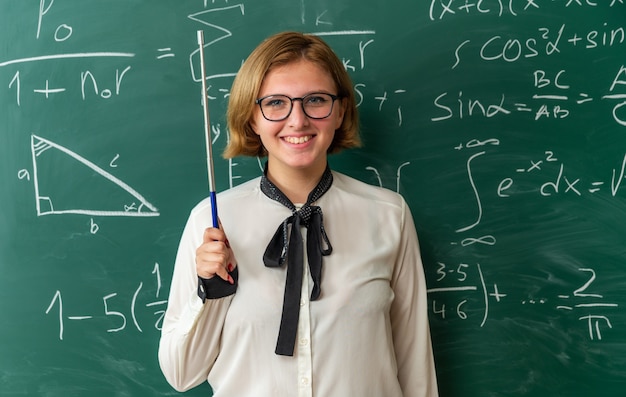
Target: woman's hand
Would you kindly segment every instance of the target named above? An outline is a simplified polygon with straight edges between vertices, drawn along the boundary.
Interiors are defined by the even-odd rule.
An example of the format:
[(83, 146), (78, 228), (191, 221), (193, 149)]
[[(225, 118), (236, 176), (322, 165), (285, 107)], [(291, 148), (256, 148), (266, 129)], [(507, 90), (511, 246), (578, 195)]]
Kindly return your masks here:
[(196, 251), (196, 269), (197, 273), (201, 278), (208, 279), (212, 278), (216, 275), (231, 284), (234, 284), (234, 279), (228, 274), (235, 268), (236, 264), (233, 253), (231, 249), (227, 238), (223, 230), (216, 228), (206, 228), (203, 237), (203, 243)]

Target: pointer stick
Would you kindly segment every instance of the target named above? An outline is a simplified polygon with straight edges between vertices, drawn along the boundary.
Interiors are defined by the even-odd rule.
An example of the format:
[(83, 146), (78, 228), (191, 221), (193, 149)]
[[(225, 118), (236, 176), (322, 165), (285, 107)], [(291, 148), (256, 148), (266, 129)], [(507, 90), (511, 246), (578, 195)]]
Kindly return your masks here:
[(214, 228), (219, 228), (218, 221), (216, 194), (213, 161), (211, 136), (210, 129), (209, 113), (207, 89), (206, 78), (204, 52), (204, 36), (202, 30), (198, 30), (197, 33), (201, 68), (202, 88), (202, 101), (204, 113), (205, 140), (206, 144), (208, 177), (210, 198), (212, 213), (212, 224)]

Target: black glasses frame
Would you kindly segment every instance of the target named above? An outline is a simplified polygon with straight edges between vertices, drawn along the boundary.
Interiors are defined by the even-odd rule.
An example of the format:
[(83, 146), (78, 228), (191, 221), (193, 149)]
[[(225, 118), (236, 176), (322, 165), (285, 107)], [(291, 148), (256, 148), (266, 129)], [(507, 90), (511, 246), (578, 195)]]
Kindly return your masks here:
[[(264, 118), (269, 121), (282, 121), (288, 118), (293, 110), (293, 105), (294, 101), (299, 101), (303, 104), (302, 109), (305, 115), (309, 118), (318, 120), (328, 118), (332, 113), (335, 101), (341, 97), (339, 96), (322, 92), (317, 92), (308, 94), (302, 97), (295, 97), (293, 98), (286, 95), (280, 94), (275, 94), (269, 95), (259, 98), (255, 100), (255, 104), (259, 105), (259, 107)], [(287, 114), (283, 117), (279, 119), (271, 119), (266, 116), (263, 110), (261, 103), (264, 99), (270, 98), (271, 97), (282, 97), (286, 98), (290, 100), (290, 108)], [(326, 116), (320, 117), (314, 117), (308, 114), (304, 106), (304, 99), (317, 95), (327, 95), (332, 99), (331, 104), (329, 112)]]

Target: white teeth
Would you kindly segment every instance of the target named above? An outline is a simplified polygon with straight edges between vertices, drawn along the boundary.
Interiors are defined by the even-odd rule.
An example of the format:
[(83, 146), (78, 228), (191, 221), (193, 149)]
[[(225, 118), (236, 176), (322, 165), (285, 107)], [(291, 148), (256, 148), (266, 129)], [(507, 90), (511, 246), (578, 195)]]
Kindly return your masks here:
[(294, 137), (289, 136), (284, 138), (288, 143), (295, 144), (302, 144), (310, 140), (312, 136), (308, 136)]

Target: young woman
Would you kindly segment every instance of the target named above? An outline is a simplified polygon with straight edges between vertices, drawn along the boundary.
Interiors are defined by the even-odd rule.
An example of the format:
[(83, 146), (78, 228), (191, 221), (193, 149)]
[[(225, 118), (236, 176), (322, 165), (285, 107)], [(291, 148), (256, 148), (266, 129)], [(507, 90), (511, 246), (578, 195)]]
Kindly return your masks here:
[(286, 31), (271, 37), (257, 47), (243, 65), (232, 86), (228, 111), (230, 142), (224, 157), (243, 155), (268, 157), (264, 175), (218, 195), (220, 228), (212, 228), (210, 201), (205, 199), (192, 210), (180, 242), (159, 349), (159, 360), (165, 377), (176, 390), (186, 390), (208, 380), (216, 397), (312, 396), (327, 397), (371, 396), (388, 397), (437, 396), (437, 389), (427, 314), (426, 288), (417, 236), (410, 211), (400, 194), (371, 186), (329, 169), (327, 155), (359, 145), (357, 112), (351, 81), (342, 63), (325, 42), (315, 36)]

